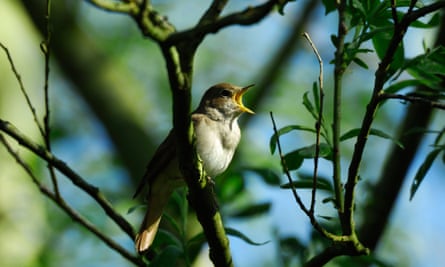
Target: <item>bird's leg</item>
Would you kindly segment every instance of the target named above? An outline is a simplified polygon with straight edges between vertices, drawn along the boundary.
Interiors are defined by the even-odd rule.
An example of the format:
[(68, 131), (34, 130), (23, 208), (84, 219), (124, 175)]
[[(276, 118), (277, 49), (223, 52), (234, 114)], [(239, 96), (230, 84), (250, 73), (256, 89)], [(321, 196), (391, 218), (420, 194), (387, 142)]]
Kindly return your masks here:
[(211, 176), (207, 175), (206, 174), (206, 179), (209, 184), (213, 186), (215, 185), (215, 181), (214, 180)]

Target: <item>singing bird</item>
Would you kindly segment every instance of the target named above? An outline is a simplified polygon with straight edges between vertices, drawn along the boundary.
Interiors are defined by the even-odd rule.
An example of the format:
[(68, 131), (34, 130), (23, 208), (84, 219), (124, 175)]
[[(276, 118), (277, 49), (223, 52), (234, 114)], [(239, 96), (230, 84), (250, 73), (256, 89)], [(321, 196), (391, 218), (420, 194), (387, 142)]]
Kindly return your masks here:
[[(207, 175), (211, 177), (215, 177), (225, 171), (230, 163), (240, 140), (241, 134), (238, 122), (239, 116), (244, 112), (254, 114), (254, 112), (243, 105), (242, 96), (252, 86), (240, 87), (227, 83), (220, 83), (209, 88), (205, 93), (198, 107), (191, 115), (194, 131), (196, 149)], [(185, 184), (179, 168), (174, 130), (173, 129), (157, 149), (153, 157), (147, 166), (146, 171), (136, 191), (135, 197), (148, 185), (146, 199), (148, 204), (148, 208), (135, 241), (135, 248), (140, 253), (147, 251), (153, 242), (162, 216), (163, 210), (174, 190)]]

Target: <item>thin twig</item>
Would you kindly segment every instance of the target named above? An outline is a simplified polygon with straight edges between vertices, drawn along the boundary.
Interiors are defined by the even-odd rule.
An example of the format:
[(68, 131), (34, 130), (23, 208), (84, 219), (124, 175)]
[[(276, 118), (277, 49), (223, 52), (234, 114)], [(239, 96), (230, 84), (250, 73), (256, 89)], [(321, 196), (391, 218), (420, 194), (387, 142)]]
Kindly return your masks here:
[(272, 121), (274, 133), (277, 137), (277, 146), (282, 166), (285, 174), (288, 179), (290, 187), (292, 191), (294, 197), (299, 207), (309, 218), (311, 223), (316, 230), (322, 235), (327, 238), (331, 240), (337, 240), (341, 237), (335, 235), (329, 232), (320, 225), (316, 219), (313, 213), (308, 210), (301, 199), (295, 187), (289, 170), (286, 163), (284, 156), (282, 152), (281, 145), (279, 138), (278, 132), (274, 118), (272, 112), (270, 112), (270, 116)]
[(128, 1), (125, 3), (107, 0), (85, 0), (96, 7), (107, 11), (119, 13), (126, 13), (132, 15), (137, 14), (139, 9), (137, 3), (134, 1)]
[(323, 121), (323, 106), (324, 102), (323, 79), (323, 62), (321, 57), (316, 47), (307, 32), (304, 32), (303, 35), (309, 43), (315, 54), (319, 63), (319, 78), (318, 76), (319, 84), (319, 104), (318, 119), (316, 125), (316, 142), (314, 162), (313, 180), (312, 195), (310, 209), (310, 214), (314, 214), (315, 205), (316, 199), (317, 183), (318, 177), (318, 171), (320, 148), (320, 142), (321, 128)]
[(88, 230), (95, 235), (112, 249), (114, 250), (124, 257), (138, 266), (145, 266), (144, 262), (138, 257), (132, 254), (102, 232), (93, 224), (88, 220), (67, 204), (63, 198), (53, 192), (39, 181), (32, 171), (30, 166), (19, 156), (9, 144), (6, 140), (2, 134), (0, 134), (0, 141), (4, 146), (8, 152), (24, 170), (31, 179), (33, 183), (37, 186), (40, 191), (44, 195), (50, 199), (70, 217)]
[(277, 146), (282, 166), (285, 174), (288, 179), (291, 190), (296, 201), (300, 208), (301, 209), (309, 216), (310, 214), (309, 210), (306, 207), (302, 201), (295, 187), (290, 173), (288, 167), (287, 169), (287, 164), (284, 156), (282, 152), (281, 144), (279, 138), (279, 136), (275, 121), (272, 112), (270, 112), (270, 116), (272, 121), (274, 134), (277, 136)]
[(346, 206), (344, 217), (349, 223), (347, 224), (351, 226), (350, 232), (355, 231), (353, 221), (355, 187), (359, 180), (359, 170), (369, 133), (376, 113), (381, 103), (381, 97), (384, 93), (382, 88), (387, 80), (388, 67), (391, 63), (399, 45), (402, 41), (408, 28), (412, 22), (425, 15), (433, 12), (445, 7), (445, 1), (440, 1), (406, 13), (394, 29), (394, 33), (384, 56), (379, 64), (375, 73), (374, 86), (371, 98), (367, 106), (366, 112), (361, 124), (360, 131), (357, 137), (348, 171), (348, 177), (345, 186), (345, 208)]
[(20, 89), (24, 96), (26, 100), (28, 107), (29, 107), (32, 114), (35, 122), (42, 136), (44, 136), (44, 129), (38, 119), (35, 108), (34, 107), (31, 102), (29, 95), (27, 93), (21, 78), (21, 76), (16, 68), (13, 60), (7, 47), (0, 42), (0, 46), (4, 51), (8, 59), (9, 63), (19, 85)]
[(394, 24), (394, 25), (398, 25), (399, 21), (398, 20), (397, 13), (397, 9), (396, 0), (391, 0), (391, 9), (392, 17)]
[(337, 41), (335, 55), (334, 80), (333, 112), (332, 119), (333, 123), (332, 127), (333, 131), (333, 177), (335, 197), (335, 202), (341, 222), (342, 227), (344, 234), (348, 234), (346, 223), (343, 222), (344, 204), (343, 188), (341, 176), (341, 151), (340, 147), (342, 104), (342, 82), (344, 73), (346, 68), (345, 57), (345, 38), (348, 30), (346, 24), (346, 0), (339, 0), (337, 3), (338, 16)]
[(201, 18), (199, 22), (200, 25), (215, 21), (219, 16), (223, 10), (228, 1), (229, 0), (213, 0), (211, 4)]
[(120, 214), (115, 211), (110, 203), (97, 187), (90, 184), (86, 181), (66, 164), (66, 163), (59, 159), (44, 147), (37, 144), (32, 141), (18, 130), (18, 129), (8, 122), (0, 119), (0, 130), (4, 132), (15, 140), (21, 145), (27, 148), (42, 159), (50, 164), (62, 173), (75, 185), (80, 188), (94, 199), (111, 219), (128, 235), (134, 240), (135, 235), (132, 226)]
[(445, 110), (445, 103), (440, 102), (431, 100), (423, 97), (410, 95), (394, 94), (393, 94), (384, 93), (379, 96), (381, 100), (390, 99), (399, 99), (405, 101), (427, 105), (431, 107), (440, 109)]
[[(46, 12), (45, 16), (46, 24), (46, 35), (45, 39), (41, 44), (41, 49), (44, 55), (45, 59), (44, 87), (44, 99), (45, 113), (43, 121), (44, 123), (44, 134), (43, 136), (46, 147), (51, 152), (51, 144), (50, 140), (51, 132), (50, 124), (49, 89), (50, 60), (51, 48), (51, 27), (50, 23), (51, 19), (51, 0), (47, 0), (46, 5)], [(60, 193), (58, 184), (56, 174), (53, 167), (49, 163), (47, 166), (53, 186), (53, 189), (57, 197), (60, 197)]]
[(259, 21), (271, 12), (276, 3), (276, 0), (270, 0), (255, 7), (249, 7), (242, 11), (233, 13), (223, 17), (211, 23), (203, 24), (199, 24), (191, 29), (185, 30), (180, 32), (172, 33), (165, 42), (169, 45), (173, 45), (185, 40), (193, 40), (194, 38), (204, 36), (211, 33), (215, 33), (224, 28), (229, 26), (236, 25), (251, 25)]

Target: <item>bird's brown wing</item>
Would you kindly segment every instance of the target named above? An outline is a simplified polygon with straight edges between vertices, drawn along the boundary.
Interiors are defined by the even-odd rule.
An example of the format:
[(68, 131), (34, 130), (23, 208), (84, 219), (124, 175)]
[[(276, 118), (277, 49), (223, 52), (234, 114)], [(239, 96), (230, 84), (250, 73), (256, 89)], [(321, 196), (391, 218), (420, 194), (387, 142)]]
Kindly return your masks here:
[(144, 175), (140, 181), (138, 185), (135, 193), (133, 196), (134, 199), (148, 184), (149, 188), (155, 178), (160, 172), (166, 168), (176, 155), (176, 142), (173, 130), (172, 129), (166, 138), (160, 145), (154, 154), (152, 158), (148, 164)]

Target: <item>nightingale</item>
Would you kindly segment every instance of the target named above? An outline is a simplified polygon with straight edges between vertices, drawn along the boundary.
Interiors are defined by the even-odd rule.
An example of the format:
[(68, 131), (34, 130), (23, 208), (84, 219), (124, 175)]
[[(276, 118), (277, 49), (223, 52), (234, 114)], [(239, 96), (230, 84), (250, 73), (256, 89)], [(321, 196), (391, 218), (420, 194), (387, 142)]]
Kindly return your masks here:
[[(202, 98), (198, 107), (191, 115), (191, 119), (194, 130), (195, 147), (206, 173), (210, 177), (214, 177), (225, 171), (231, 161), (241, 136), (238, 119), (243, 112), (254, 114), (254, 112), (243, 105), (242, 96), (252, 86), (240, 87), (227, 83), (219, 83), (209, 88)], [(176, 188), (186, 184), (179, 169), (176, 145), (176, 140), (173, 129), (167, 137), (156, 150), (153, 157), (147, 166), (146, 171), (136, 191), (134, 197), (140, 193), (144, 188), (148, 187), (146, 198), (148, 207), (139, 231), (135, 240), (135, 247), (139, 254), (149, 250), (157, 232), (164, 208), (168, 202), (170, 196)]]

